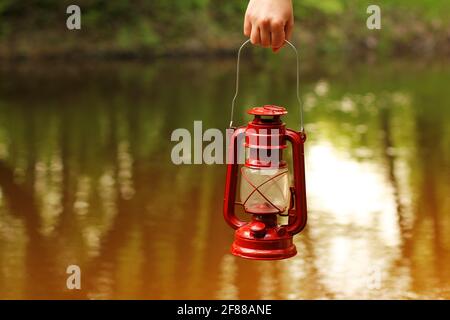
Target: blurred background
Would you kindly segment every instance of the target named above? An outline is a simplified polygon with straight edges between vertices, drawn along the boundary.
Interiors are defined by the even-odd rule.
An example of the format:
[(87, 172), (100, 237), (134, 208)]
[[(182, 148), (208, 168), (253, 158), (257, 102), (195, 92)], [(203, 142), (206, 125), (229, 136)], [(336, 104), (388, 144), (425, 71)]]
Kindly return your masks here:
[[(184, 55), (216, 55), (233, 53), (242, 40), (242, 27), (247, 1), (227, 0), (163, 0), (141, 1), (119, 0), (79, 0), (75, 2), (66, 0), (29, 0), (25, 1), (9, 0), (0, 0), (0, 56), (19, 58), (24, 57), (96, 56), (107, 57), (144, 57)], [(305, 54), (312, 56), (322, 53), (331, 53), (335, 55), (357, 54), (369, 50), (384, 54), (411, 54), (431, 55), (435, 53), (449, 53), (449, 22), (450, 2), (439, 0), (383, 0), (379, 1), (361, 0), (294, 0), (294, 8), (297, 25), (293, 38)], [(71, 4), (79, 5), (82, 12), (82, 27), (80, 31), (68, 32), (65, 24), (67, 7)], [(380, 5), (382, 12), (382, 32), (374, 32), (366, 28), (367, 7), (372, 4)]]
[[(450, 299), (450, 125), (450, 37), (450, 1), (414, 0), (378, 1), (294, 0), (296, 19), (293, 41), (301, 52), (301, 94), (305, 110), (307, 187), (310, 220), (303, 233), (295, 237), (298, 253), (294, 258), (273, 262), (243, 260), (228, 254), (234, 233), (221, 218), (225, 173), (225, 165), (173, 165), (170, 159), (172, 131), (177, 128), (193, 129), (193, 120), (203, 120), (203, 128), (226, 128), (234, 89), (236, 49), (244, 40), (241, 30), (247, 1), (203, 0), (106, 1), (0, 0), (0, 298), (27, 299), (45, 298), (220, 299)], [(248, 47), (242, 62), (240, 95), (235, 109), (240, 124), (247, 120), (244, 110), (257, 105), (272, 103), (287, 107), (291, 112), (285, 119), (289, 127), (296, 128), (294, 54), (285, 48), (275, 55), (269, 50)], [(82, 269), (82, 290), (66, 289), (66, 268), (73, 263)], [(66, 30), (67, 5), (78, 4), (81, 8), (81, 31)], [(366, 29), (367, 5), (374, 4), (381, 6), (382, 30)]]

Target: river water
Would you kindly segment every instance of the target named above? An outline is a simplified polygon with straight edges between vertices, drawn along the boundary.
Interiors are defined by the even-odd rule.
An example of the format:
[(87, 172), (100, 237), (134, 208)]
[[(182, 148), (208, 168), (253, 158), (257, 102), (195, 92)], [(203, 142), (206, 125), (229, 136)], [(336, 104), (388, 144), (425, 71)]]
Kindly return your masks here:
[[(305, 106), (307, 191), (309, 210), (308, 227), (294, 239), (299, 253), (291, 259), (273, 262), (244, 260), (228, 254), (234, 233), (222, 219), (225, 165), (173, 165), (170, 156), (174, 143), (170, 141), (171, 132), (178, 127), (192, 131), (194, 120), (203, 120), (203, 130), (214, 128), (225, 129), (229, 121), (229, 105), (234, 92), (234, 60), (171, 59), (150, 62), (30, 63), (2, 66), (0, 73), (0, 298), (28, 298), (235, 299), (411, 299), (450, 298), (450, 65), (442, 62), (422, 63), (412, 60), (365, 64), (304, 62), (301, 75), (301, 95)], [(288, 108), (287, 125), (296, 129), (298, 121), (295, 101), (293, 60), (273, 58), (268, 60), (244, 61), (239, 98), (236, 107), (237, 123), (248, 121), (244, 109), (263, 104), (278, 104)], [(66, 268), (74, 264), (81, 268), (81, 290), (68, 290)]]

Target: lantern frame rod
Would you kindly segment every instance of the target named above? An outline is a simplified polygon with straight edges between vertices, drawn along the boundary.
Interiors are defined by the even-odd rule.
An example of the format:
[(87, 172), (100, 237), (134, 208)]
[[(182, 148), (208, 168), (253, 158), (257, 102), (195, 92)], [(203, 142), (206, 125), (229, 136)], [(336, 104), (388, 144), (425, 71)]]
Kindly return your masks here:
[[(297, 48), (289, 41), (285, 39), (284, 41), (292, 48), (295, 53), (296, 57), (296, 97), (299, 105), (300, 127), (300, 132), (304, 132), (303, 108), (303, 104), (300, 97), (299, 88), (299, 56)], [(236, 83), (235, 92), (234, 96), (232, 100), (231, 107), (230, 121), (229, 128), (233, 128), (234, 114), (234, 110), (235, 104), (239, 91), (239, 84), (240, 62), (240, 58), (242, 49), (250, 42), (250, 38), (241, 45), (238, 51), (236, 69)]]

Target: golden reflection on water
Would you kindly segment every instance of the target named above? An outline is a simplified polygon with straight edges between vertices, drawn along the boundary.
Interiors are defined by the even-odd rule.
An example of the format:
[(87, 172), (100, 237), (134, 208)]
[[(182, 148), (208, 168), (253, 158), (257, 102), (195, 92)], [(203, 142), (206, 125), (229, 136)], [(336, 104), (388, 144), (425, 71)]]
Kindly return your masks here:
[[(376, 88), (379, 79), (366, 78), (355, 70), (359, 81), (338, 81), (319, 79), (305, 85), (309, 135), (306, 151), (309, 222), (303, 233), (295, 238), (299, 255), (284, 261), (249, 261), (231, 256), (228, 252), (234, 234), (221, 218), (225, 166), (176, 166), (170, 163), (170, 133), (177, 127), (191, 128), (193, 120), (204, 119), (204, 128), (223, 126), (226, 110), (210, 108), (227, 100), (221, 88), (232, 87), (233, 62), (218, 68), (215, 63), (200, 76), (203, 65), (186, 65), (181, 68), (164, 64), (158, 68), (126, 65), (84, 72), (87, 83), (62, 75), (61, 86), (52, 87), (31, 77), (30, 84), (20, 72), (12, 76), (12, 85), (0, 89), (0, 298), (51, 298), (222, 299), (437, 298), (450, 298), (450, 227), (448, 130), (442, 108), (450, 99), (447, 92), (439, 90), (438, 84), (447, 81), (440, 68), (419, 71), (420, 77), (406, 75), (401, 84), (387, 82), (387, 88)], [(290, 78), (283, 83), (271, 83), (264, 71), (248, 77), (243, 92), (251, 92), (251, 79), (258, 79), (264, 100), (285, 98)], [(82, 291), (66, 290), (66, 266), (78, 264), (82, 271)], [(77, 96), (70, 93), (73, 82), (85, 88)], [(414, 84), (417, 78), (437, 85), (424, 88)], [(243, 94), (244, 105), (255, 103), (255, 95)], [(173, 79), (185, 79), (189, 75), (192, 81), (181, 86)], [(403, 90), (412, 87), (410, 92), (395, 91), (397, 86)]]
[[(322, 282), (330, 289), (338, 287), (342, 288), (338, 293), (338, 297), (355, 296), (365, 297), (368, 293), (368, 284), (372, 273), (371, 268), (379, 268), (380, 272), (385, 269), (385, 255), (389, 249), (398, 245), (398, 228), (396, 224), (396, 216), (395, 205), (390, 188), (375, 165), (368, 163), (359, 163), (342, 154), (325, 144), (319, 143), (309, 148), (308, 169), (309, 167), (308, 183), (310, 198), (311, 221), (310, 226), (311, 234), (321, 240), (317, 251), (319, 255), (317, 263), (322, 274)], [(313, 228), (315, 224), (332, 226), (333, 233), (325, 237), (320, 234), (322, 227)], [(316, 213), (317, 217), (313, 218)]]

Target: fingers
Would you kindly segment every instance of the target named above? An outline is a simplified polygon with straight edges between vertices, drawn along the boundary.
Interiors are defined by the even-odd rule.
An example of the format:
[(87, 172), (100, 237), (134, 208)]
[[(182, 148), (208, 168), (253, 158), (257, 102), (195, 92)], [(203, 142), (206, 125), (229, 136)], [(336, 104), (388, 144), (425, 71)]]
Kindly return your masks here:
[(260, 34), (261, 44), (262, 46), (267, 48), (270, 47), (271, 43), (271, 29), (270, 22), (269, 20), (265, 20), (260, 23)]
[(273, 22), (265, 21), (257, 25), (249, 23), (250, 26), (244, 26), (244, 34), (250, 37), (252, 44), (256, 45), (260, 45), (267, 48), (271, 47), (275, 50), (280, 48), (284, 45), (285, 35), (285, 31), (286, 29), (282, 22)]
[(271, 46), (274, 52), (275, 52), (284, 45), (285, 35), (285, 30), (284, 25), (282, 21), (273, 21), (271, 25)]
[(261, 43), (260, 34), (259, 28), (256, 26), (252, 26), (250, 38), (252, 44), (255, 45), (259, 45)]
[(246, 15), (244, 21), (244, 26), (243, 31), (245, 36), (249, 37), (253, 45), (260, 45), (267, 48), (271, 47), (274, 52), (276, 52), (285, 45), (285, 40), (289, 40), (291, 38), (293, 27), (293, 17), (287, 20), (279, 19), (266, 19), (258, 20), (250, 15)]
[(284, 46), (286, 40), (291, 37), (293, 25), (293, 11), (292, 0), (249, 0), (248, 3), (245, 15), (243, 29), (245, 36), (249, 37), (253, 45), (260, 45), (264, 47), (271, 47), (273, 51), (277, 51)]
[(244, 21), (244, 27), (243, 31), (245, 36), (250, 37), (252, 28), (252, 25), (250, 20), (248, 16), (246, 14)]
[(283, 36), (284, 34), (283, 40), (281, 46), (272, 46), (272, 50), (276, 53), (277, 52), (286, 44), (285, 41), (286, 40), (290, 40), (291, 38), (294, 24), (293, 17), (291, 19), (287, 21), (287, 22), (283, 27)]

